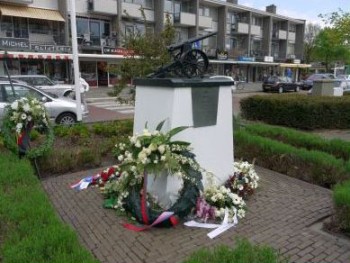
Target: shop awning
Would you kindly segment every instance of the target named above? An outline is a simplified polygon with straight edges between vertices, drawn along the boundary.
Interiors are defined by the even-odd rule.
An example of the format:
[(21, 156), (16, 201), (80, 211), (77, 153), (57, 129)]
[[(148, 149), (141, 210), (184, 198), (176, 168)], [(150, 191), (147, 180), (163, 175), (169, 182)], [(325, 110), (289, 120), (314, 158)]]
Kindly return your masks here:
[(304, 64), (288, 63), (280, 63), (279, 65), (280, 67), (291, 68), (310, 68), (311, 66), (311, 64)]
[(10, 59), (36, 59), (55, 60), (72, 60), (72, 54), (56, 53), (48, 53), (28, 52), (7, 52), (5, 55), (5, 52), (0, 52), (0, 59), (3, 59), (5, 56)]
[(55, 21), (64, 22), (65, 20), (59, 11), (55, 10), (36, 8), (24, 6), (16, 6), (0, 4), (0, 12), (2, 16), (7, 16), (22, 17), (36, 19)]
[(246, 61), (228, 60), (222, 60), (210, 59), (209, 61), (210, 63), (219, 64), (231, 64), (242, 65), (246, 65), (269, 66), (278, 66), (279, 64), (280, 63), (272, 62), (264, 62)]

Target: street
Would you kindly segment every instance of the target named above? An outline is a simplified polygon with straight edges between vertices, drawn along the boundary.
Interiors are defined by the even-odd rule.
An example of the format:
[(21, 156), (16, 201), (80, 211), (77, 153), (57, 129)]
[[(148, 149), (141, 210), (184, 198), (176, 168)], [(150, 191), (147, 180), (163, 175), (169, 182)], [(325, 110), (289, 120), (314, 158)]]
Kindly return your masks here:
[[(116, 97), (108, 96), (108, 93), (112, 91), (112, 88), (100, 87), (101, 88), (90, 89), (85, 95), (89, 110), (89, 114), (88, 118), (83, 121), (87, 123), (116, 120), (123, 119), (128, 119), (133, 118), (134, 114), (134, 106), (125, 104), (121, 104), (117, 102)], [(262, 93), (261, 88), (261, 83), (246, 83), (243, 90), (236, 90), (233, 94), (233, 113), (237, 116), (240, 112), (240, 100), (246, 97), (257, 94), (262, 95), (267, 93)], [(127, 90), (122, 93), (126, 94)]]

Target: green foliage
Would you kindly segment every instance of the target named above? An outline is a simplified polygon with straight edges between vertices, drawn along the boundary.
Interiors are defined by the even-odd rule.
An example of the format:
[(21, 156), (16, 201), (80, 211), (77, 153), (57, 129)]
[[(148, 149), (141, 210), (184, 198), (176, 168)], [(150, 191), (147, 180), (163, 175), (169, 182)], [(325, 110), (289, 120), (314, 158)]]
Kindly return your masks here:
[(60, 138), (59, 143), (55, 145), (55, 150), (38, 159), (38, 163), (40, 168), (41, 173), (46, 175), (59, 174), (75, 171), (79, 169), (86, 169), (96, 167), (102, 165), (102, 157), (110, 156), (112, 162), (112, 153), (115, 148), (115, 144), (126, 142), (128, 136), (132, 135), (133, 124), (133, 120), (123, 120), (119, 121), (100, 123), (95, 123), (92, 125), (80, 124), (68, 127), (66, 126), (55, 126), (55, 135)]
[[(145, 77), (159, 67), (169, 62), (170, 58), (166, 47), (173, 42), (175, 34), (175, 30), (170, 21), (170, 17), (168, 14), (163, 32), (159, 34), (147, 31), (143, 34), (136, 34), (124, 36), (124, 46), (129, 50), (134, 50), (125, 58), (124, 58), (117, 72), (121, 77), (120, 83), (122, 87), (131, 80), (138, 77)], [(141, 13), (144, 19), (145, 29), (146, 27), (146, 21), (144, 11), (142, 8)]]
[(58, 263), (63, 262), (67, 263), (84, 262), (98, 262), (85, 249), (81, 247), (77, 238), (73, 231), (58, 218), (47, 197), (42, 189), (39, 181), (35, 176), (30, 164), (27, 160), (21, 160), (8, 153), (0, 155), (0, 198), (0, 235), (3, 239), (0, 245), (0, 258), (2, 263), (17, 262), (47, 262)]
[(345, 141), (337, 139), (328, 140), (316, 135), (305, 132), (299, 131), (294, 129), (276, 126), (269, 125), (259, 123), (261, 124), (249, 124), (245, 126), (245, 130), (256, 135), (280, 141), (298, 148), (305, 148), (308, 150), (313, 150), (322, 151), (330, 154), (337, 158), (341, 158), (345, 161), (348, 161), (350, 158), (350, 142)]
[(131, 120), (121, 120), (123, 121), (118, 121), (102, 123), (96, 123), (92, 125), (92, 129), (93, 133), (103, 136), (127, 136), (132, 134), (133, 126), (133, 121)]
[(350, 96), (339, 97), (319, 96), (307, 96), (295, 94), (291, 95), (287, 94), (283, 96), (276, 95), (264, 96), (254, 96), (242, 99), (241, 102), (241, 108), (242, 116), (247, 119), (261, 121), (271, 124), (309, 130), (325, 128), (326, 129), (345, 129), (350, 128)]
[(349, 35), (350, 29), (350, 12), (346, 12), (339, 8), (338, 11), (332, 12), (328, 14), (323, 14), (319, 15), (323, 20), (328, 25), (338, 31), (340, 37), (344, 44), (345, 43), (350, 43), (350, 33)]
[(251, 161), (255, 160), (255, 163), (264, 167), (305, 181), (329, 188), (338, 183), (350, 178), (350, 172), (349, 165), (342, 160), (338, 159), (331, 155), (323, 152), (311, 150), (307, 150), (303, 148), (297, 148), (287, 144), (274, 140), (256, 135), (243, 129), (235, 132), (235, 154), (237, 158), (242, 158)]
[(90, 137), (89, 136), (89, 128), (87, 125), (83, 124), (82, 123), (71, 126), (67, 126), (61, 125), (55, 126), (54, 131), (55, 135), (59, 137), (67, 137), (76, 136), (86, 138)]
[(335, 215), (337, 223), (340, 228), (346, 232), (350, 233), (350, 180), (343, 183), (336, 185), (333, 192), (333, 198), (335, 205), (336, 215)]
[(182, 263), (203, 263), (207, 262), (214, 263), (278, 263), (287, 262), (289, 261), (281, 257), (281, 255), (272, 248), (267, 246), (252, 245), (247, 239), (241, 239), (243, 240), (238, 240), (236, 246), (233, 248), (223, 245), (216, 247), (212, 250), (208, 249), (201, 249), (193, 254), (186, 260)]
[(340, 31), (335, 28), (323, 28), (317, 36), (315, 40), (315, 47), (313, 51), (313, 54), (316, 59), (325, 63), (326, 71), (330, 71), (331, 62), (332, 63), (341, 61), (346, 62), (350, 57), (349, 46), (344, 44), (342, 36)]
[(336, 186), (334, 189), (334, 200), (336, 205), (339, 206), (346, 206), (350, 208), (350, 181), (349, 181), (344, 182), (344, 183), (336, 185)]

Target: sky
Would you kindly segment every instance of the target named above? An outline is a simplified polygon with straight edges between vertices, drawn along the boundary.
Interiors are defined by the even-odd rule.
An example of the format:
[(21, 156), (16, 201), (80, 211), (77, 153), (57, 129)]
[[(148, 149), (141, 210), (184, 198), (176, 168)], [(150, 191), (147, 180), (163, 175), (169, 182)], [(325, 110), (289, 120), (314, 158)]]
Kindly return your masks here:
[(245, 6), (247, 6), (265, 11), (266, 6), (273, 4), (277, 6), (277, 14), (299, 19), (305, 19), (307, 22), (316, 23), (322, 26), (324, 26), (323, 20), (317, 16), (320, 14), (325, 14), (337, 11), (341, 8), (344, 12), (350, 12), (350, 0), (238, 0), (238, 4)]

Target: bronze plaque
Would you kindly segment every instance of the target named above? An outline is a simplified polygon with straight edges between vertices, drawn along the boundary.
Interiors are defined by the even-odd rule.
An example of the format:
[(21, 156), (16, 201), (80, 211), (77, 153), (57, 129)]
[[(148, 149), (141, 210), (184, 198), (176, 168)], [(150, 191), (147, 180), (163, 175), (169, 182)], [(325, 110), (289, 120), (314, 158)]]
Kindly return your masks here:
[(200, 127), (211, 126), (216, 125), (217, 121), (218, 104), (219, 92), (219, 87), (195, 87), (191, 88), (192, 94), (192, 102), (193, 124), (194, 127)]

